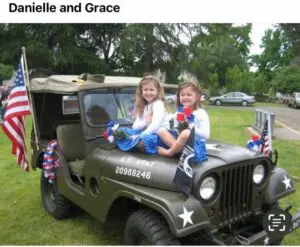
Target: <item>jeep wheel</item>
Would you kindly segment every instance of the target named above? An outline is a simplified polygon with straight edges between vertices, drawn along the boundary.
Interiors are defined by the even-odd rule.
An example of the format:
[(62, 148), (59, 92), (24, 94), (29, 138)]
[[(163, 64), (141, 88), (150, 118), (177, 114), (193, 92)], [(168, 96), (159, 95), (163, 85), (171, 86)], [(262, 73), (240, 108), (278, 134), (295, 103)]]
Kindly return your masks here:
[(248, 104), (248, 102), (244, 100), (243, 102), (242, 100), (242, 106), (246, 107)]
[(141, 209), (131, 214), (126, 223), (124, 241), (126, 245), (180, 245), (180, 243), (176, 237), (171, 233), (166, 222), (165, 221), (162, 216), (155, 212), (151, 210), (147, 209)]
[(221, 100), (216, 100), (215, 103), (218, 107), (219, 106), (222, 104)]
[(44, 172), (42, 169), (41, 175), (41, 179), (40, 183), (41, 189), (41, 195), (44, 207), (48, 213), (52, 215), (54, 218), (58, 219), (62, 219), (66, 218), (70, 216), (72, 211), (72, 203), (63, 196), (58, 192), (56, 182), (52, 183), (49, 183), (48, 179), (44, 177)]

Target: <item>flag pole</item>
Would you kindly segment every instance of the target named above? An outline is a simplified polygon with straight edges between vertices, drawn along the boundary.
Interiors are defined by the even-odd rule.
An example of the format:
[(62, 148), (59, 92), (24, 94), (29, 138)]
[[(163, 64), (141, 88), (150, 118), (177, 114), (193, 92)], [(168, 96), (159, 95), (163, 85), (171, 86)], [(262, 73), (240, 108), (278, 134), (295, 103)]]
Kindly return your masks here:
[(25, 82), (25, 86), (27, 89), (27, 94), (29, 99), (32, 116), (33, 123), (33, 127), (35, 135), (35, 140), (37, 151), (39, 151), (38, 138), (38, 134), (37, 130), (36, 123), (35, 115), (33, 109), (33, 103), (32, 98), (30, 92), (30, 86), (28, 70), (26, 56), (26, 48), (24, 47), (22, 47), (22, 54), (24, 61), (24, 71), (26, 79)]
[(272, 150), (272, 140), (271, 125), (271, 115), (269, 114), (267, 115), (268, 121), (268, 137), (269, 141), (270, 153)]

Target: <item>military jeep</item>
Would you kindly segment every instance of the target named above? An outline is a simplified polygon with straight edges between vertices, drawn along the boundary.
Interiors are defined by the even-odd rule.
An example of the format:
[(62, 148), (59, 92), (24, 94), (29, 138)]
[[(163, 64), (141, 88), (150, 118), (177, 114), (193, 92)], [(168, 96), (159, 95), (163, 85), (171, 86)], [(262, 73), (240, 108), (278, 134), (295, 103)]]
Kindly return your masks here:
[[(108, 121), (113, 120), (121, 126), (130, 127), (133, 122), (133, 107), (136, 88), (141, 78), (127, 77), (100, 76), (80, 78), (76, 76), (53, 76), (46, 78), (35, 78), (30, 81), (30, 93), (32, 100), (35, 127), (31, 138), (32, 154), (32, 169), (41, 168), (41, 197), (46, 211), (56, 219), (62, 219), (71, 216), (74, 206), (79, 207), (103, 223), (107, 221), (109, 215), (117, 212), (127, 218), (124, 233), (124, 244), (135, 245), (177, 245), (184, 244), (243, 245), (279, 244), (283, 238), (270, 237), (263, 225), (263, 218), (270, 210), (279, 209), (278, 200), (295, 191), (289, 174), (283, 169), (276, 167), (276, 163), (262, 154), (258, 154), (246, 148), (215, 141), (208, 141), (207, 146), (208, 161), (193, 166), (194, 172), (192, 194), (187, 198), (173, 182), (177, 167), (179, 157), (168, 158), (156, 155), (148, 155), (137, 149), (130, 152), (122, 152), (113, 144), (108, 142), (103, 136)], [(55, 171), (55, 180), (51, 182), (45, 176), (43, 167), (44, 155), (51, 140), (57, 140), (58, 145), (55, 151), (55, 156), (59, 163)], [(293, 216), (289, 232), (299, 227), (299, 213)], [(166, 95), (171, 95), (175, 93), (177, 86), (164, 84)]]

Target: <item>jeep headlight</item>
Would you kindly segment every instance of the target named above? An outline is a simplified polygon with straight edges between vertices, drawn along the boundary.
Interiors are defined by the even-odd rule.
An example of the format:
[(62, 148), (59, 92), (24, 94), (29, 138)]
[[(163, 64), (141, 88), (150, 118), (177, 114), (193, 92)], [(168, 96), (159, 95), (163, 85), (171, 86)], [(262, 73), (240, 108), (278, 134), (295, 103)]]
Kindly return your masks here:
[(210, 176), (204, 179), (200, 185), (199, 190), (200, 195), (203, 200), (207, 200), (211, 199), (214, 194), (215, 194), (217, 186), (217, 182), (216, 179)]
[(261, 164), (260, 164), (256, 166), (253, 172), (253, 180), (255, 184), (260, 184), (263, 180), (265, 176), (265, 167)]

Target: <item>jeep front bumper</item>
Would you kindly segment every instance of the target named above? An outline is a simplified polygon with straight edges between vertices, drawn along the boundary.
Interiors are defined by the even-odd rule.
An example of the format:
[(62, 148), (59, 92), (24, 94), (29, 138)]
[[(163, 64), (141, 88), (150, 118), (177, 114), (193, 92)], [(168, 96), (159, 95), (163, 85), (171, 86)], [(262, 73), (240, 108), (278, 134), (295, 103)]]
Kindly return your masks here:
[[(270, 237), (265, 230), (264, 230), (255, 234), (250, 237), (246, 238), (242, 236), (238, 235), (233, 238), (233, 240), (236, 242), (232, 244), (251, 245), (266, 245), (273, 244), (280, 240), (281, 239), (275, 239)], [(292, 216), (292, 223), (290, 228), (286, 233), (285, 235), (281, 236), (281, 238), (285, 236), (295, 230), (300, 227), (300, 212), (298, 212)]]

